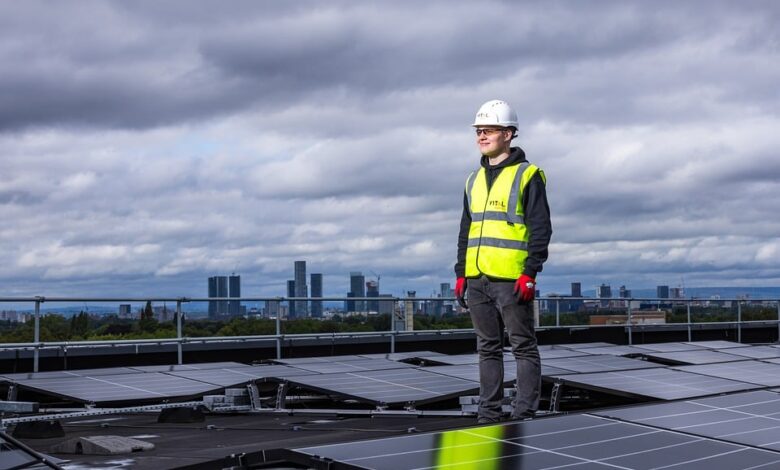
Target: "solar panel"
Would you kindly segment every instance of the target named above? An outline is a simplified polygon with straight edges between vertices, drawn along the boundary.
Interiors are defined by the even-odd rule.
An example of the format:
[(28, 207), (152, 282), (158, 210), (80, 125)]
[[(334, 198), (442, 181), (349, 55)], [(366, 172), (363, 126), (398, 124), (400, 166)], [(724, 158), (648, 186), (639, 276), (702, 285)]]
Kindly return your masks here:
[(777, 393), (765, 391), (756, 391), (702, 399), (601, 411), (594, 414), (616, 418), (627, 421), (714, 438), (731, 442), (776, 450), (780, 451), (780, 397)]
[(291, 358), (274, 359), (270, 361), (279, 364), (291, 365), (302, 364), (325, 363), (333, 362), (356, 361), (365, 360), (365, 358), (358, 355), (342, 355), (340, 356), (327, 356), (313, 357)]
[(662, 367), (661, 365), (641, 360), (625, 358), (617, 356), (603, 355), (590, 355), (588, 356), (573, 357), (554, 359), (548, 359), (544, 361), (546, 365), (574, 372), (581, 373), (597, 372), (621, 370), (642, 369)]
[(588, 352), (571, 350), (569, 349), (540, 349), (539, 352), (542, 360), (560, 358), (575, 357), (582, 356), (586, 356), (590, 354)]
[[(634, 346), (620, 345), (621, 346), (613, 345), (614, 346), (600, 347), (586, 348), (581, 351), (594, 355), (601, 355), (630, 356), (638, 356), (649, 352), (649, 350)], [(576, 351), (580, 351), (581, 349), (571, 348)]]
[(478, 354), (463, 354), (461, 355), (448, 355), (426, 356), (418, 356), (423, 362), (423, 364), (452, 365), (477, 364), (479, 359)]
[(430, 351), (414, 351), (412, 352), (382, 353), (376, 354), (360, 354), (359, 357), (370, 359), (386, 359), (398, 361), (401, 361), (409, 359), (415, 359), (424, 356), (432, 357), (437, 356), (443, 356), (446, 354)]
[(698, 346), (692, 343), (672, 342), (667, 343), (657, 343), (639, 344), (635, 346), (652, 351), (664, 353), (665, 352), (670, 352), (685, 351), (707, 349), (702, 346)]
[(56, 371), (22, 373), (2, 374), (7, 381), (14, 382), (33, 379), (52, 379), (74, 377), (113, 375), (134, 374), (139, 372), (127, 367), (118, 367), (114, 368), (82, 369)]
[(590, 470), (603, 469), (718, 469), (741, 470), (767, 468), (780, 463), (780, 454), (733, 443), (729, 443), (588, 415), (571, 415), (560, 417), (432, 433), (293, 449), (289, 458), (296, 463), (313, 468), (325, 468), (318, 464), (325, 462), (332, 468), (391, 470), (462, 468), (502, 469), (521, 468), (525, 470), (556, 469)]
[(412, 368), (378, 371), (350, 372), (331, 374), (324, 374), (290, 378), (289, 382), (295, 384), (320, 391), (329, 392), (373, 403), (383, 403), (388, 404), (412, 402), (427, 402), (452, 397), (463, 393), (476, 391), (479, 386), (475, 382), (454, 377), (449, 377), (421, 369)]
[(606, 372), (586, 374), (558, 375), (550, 378), (571, 386), (631, 397), (645, 397), (666, 400), (670, 400), (705, 396), (729, 392), (742, 391), (760, 388), (758, 385), (664, 368), (643, 369), (615, 372)]
[(100, 403), (135, 400), (158, 400), (177, 397), (196, 396), (220, 388), (210, 384), (157, 372), (131, 374), (104, 376), (90, 376), (44, 379), (32, 379), (20, 382), (21, 387), (86, 403)]
[(335, 362), (304, 364), (297, 364), (289, 366), (296, 368), (317, 373), (330, 373), (374, 370), (383, 370), (416, 367), (410, 364), (384, 359), (364, 359), (362, 360)]
[(728, 354), (736, 355), (746, 357), (757, 359), (765, 359), (780, 358), (780, 348), (777, 348), (769, 346), (746, 346), (748, 347), (732, 348), (728, 350)]
[(228, 368), (243, 367), (247, 365), (236, 362), (211, 362), (207, 363), (180, 364), (166, 365), (136, 366), (132, 366), (131, 369), (144, 372), (165, 372), (189, 370), (203, 370)]
[[(478, 364), (467, 364), (463, 365), (451, 365), (427, 367), (423, 370), (448, 376), (455, 377), (475, 382), (479, 382), (479, 368)], [(509, 384), (515, 381), (517, 368), (514, 360), (504, 362), (504, 383)], [(570, 371), (548, 365), (543, 363), (542, 366), (542, 376), (561, 375), (571, 373)]]
[(585, 349), (596, 348), (616, 346), (614, 344), (605, 342), (589, 342), (587, 343), (574, 343), (560, 344), (554, 345), (558, 348), (572, 349), (576, 350)]
[(701, 350), (669, 352), (667, 353), (646, 353), (645, 357), (664, 363), (677, 365), (692, 364), (707, 364), (720, 363), (732, 361), (743, 361), (744, 357), (734, 355), (723, 352), (706, 349)]
[(221, 369), (195, 370), (183, 370), (166, 373), (173, 376), (181, 377), (206, 383), (222, 387), (229, 387), (246, 383), (253, 380), (277, 378), (282, 379), (290, 377), (309, 375), (316, 374), (313, 372), (282, 365), (245, 366)]
[(725, 349), (743, 347), (746, 345), (744, 344), (736, 342), (717, 340), (713, 341), (707, 341), (687, 342), (684, 344), (688, 344), (698, 346), (710, 349)]
[(770, 387), (775, 386), (780, 386), (780, 364), (775, 364), (753, 360), (714, 364), (685, 366), (673, 367), (677, 370), (705, 375), (714, 377), (718, 377)]

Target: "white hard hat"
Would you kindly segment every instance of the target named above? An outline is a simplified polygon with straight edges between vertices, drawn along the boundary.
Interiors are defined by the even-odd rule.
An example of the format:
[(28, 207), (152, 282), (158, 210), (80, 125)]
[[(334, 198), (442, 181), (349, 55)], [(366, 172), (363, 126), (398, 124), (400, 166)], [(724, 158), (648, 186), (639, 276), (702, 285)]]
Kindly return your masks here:
[(492, 100), (483, 104), (477, 112), (472, 127), (483, 126), (498, 126), (518, 128), (518, 120), (516, 112), (505, 102), (501, 100)]

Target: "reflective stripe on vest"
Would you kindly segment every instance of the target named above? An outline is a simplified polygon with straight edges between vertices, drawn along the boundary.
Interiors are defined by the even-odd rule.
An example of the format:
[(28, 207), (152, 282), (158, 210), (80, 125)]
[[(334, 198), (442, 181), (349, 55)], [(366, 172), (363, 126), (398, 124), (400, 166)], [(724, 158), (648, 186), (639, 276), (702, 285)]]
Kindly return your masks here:
[(522, 273), (527, 255), (527, 245), (529, 233), (525, 224), (522, 203), (522, 194), (532, 177), (538, 172), (545, 183), (546, 181), (543, 171), (527, 162), (503, 168), (488, 191), (485, 168), (481, 168), (469, 176), (466, 182), (466, 190), (468, 205), (472, 220), (470, 228), (466, 257), (466, 277), (477, 277), (483, 274), (495, 278), (516, 280)]

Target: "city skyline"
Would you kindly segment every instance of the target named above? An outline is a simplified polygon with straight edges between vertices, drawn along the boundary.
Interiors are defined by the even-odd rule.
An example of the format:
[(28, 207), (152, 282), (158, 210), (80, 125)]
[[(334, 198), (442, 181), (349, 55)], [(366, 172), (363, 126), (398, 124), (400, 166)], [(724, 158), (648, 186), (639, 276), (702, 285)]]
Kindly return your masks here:
[(516, 142), (546, 174), (553, 229), (550, 256), (537, 280), (541, 293), (568, 292), (570, 282), (579, 281), (587, 290), (605, 283), (634, 290), (658, 286), (780, 286), (780, 157), (777, 28), (780, 5), (774, 2), (539, 2), (366, 2), (338, 0), (324, 4), (291, 2), (218, 4), (110, 2), (90, 1), (67, 4), (35, 1), (0, 3), (0, 94), (5, 98), (0, 114), (0, 296), (201, 296), (204, 280), (215, 273), (241, 272), (243, 296), (283, 296), (293, 261), (305, 259), (324, 280), (324, 296), (350, 293), (348, 272), (381, 275), (381, 292), (399, 295), (414, 289), (422, 296), (453, 278), (465, 178), (480, 162), (470, 125), (480, 103), (503, 98), (517, 110), (520, 124)]

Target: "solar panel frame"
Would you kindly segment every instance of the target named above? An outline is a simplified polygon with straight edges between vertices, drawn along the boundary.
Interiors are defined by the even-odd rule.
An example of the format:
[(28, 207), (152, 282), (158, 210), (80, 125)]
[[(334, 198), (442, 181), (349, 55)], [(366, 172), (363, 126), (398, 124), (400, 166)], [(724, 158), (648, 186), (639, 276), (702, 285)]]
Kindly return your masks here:
[(761, 388), (761, 386), (742, 382), (690, 373), (668, 368), (654, 368), (612, 372), (604, 372), (584, 374), (556, 375), (549, 378), (565, 385), (608, 393), (633, 398), (653, 398), (663, 400), (672, 400), (705, 396), (724, 393), (751, 390)]

